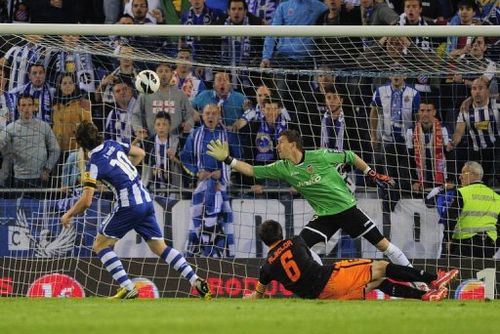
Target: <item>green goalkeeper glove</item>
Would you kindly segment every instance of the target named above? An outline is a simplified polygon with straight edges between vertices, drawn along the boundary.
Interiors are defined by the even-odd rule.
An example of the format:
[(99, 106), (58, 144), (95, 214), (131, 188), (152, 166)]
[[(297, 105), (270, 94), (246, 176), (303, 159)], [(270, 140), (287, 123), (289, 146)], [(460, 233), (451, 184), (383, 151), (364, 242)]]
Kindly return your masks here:
[(216, 141), (212, 140), (207, 146), (208, 149), (207, 154), (219, 161), (225, 161), (229, 156), (229, 149), (228, 142), (226, 142), (222, 143), (218, 138)]

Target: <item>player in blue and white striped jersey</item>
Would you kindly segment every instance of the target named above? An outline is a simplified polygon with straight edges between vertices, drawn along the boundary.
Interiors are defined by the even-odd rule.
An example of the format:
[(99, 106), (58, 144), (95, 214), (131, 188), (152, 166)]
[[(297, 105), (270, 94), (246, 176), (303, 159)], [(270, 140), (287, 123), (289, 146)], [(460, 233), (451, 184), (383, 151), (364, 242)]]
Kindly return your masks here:
[(458, 169), (470, 158), (476, 161), (480, 161), (483, 168), (486, 184), (493, 185), (500, 172), (500, 164), (497, 159), (500, 153), (500, 116), (499, 107), (495, 98), (491, 98), (488, 79), (483, 76), (472, 81), (471, 90), (471, 99), (465, 100), (457, 119), (455, 129), (452, 140), (447, 147), (448, 152), (461, 143), (463, 138), (468, 132), (467, 140), (468, 148), (465, 152), (463, 149), (456, 152), (456, 160), (459, 162)]
[(142, 183), (135, 167), (145, 157), (145, 152), (138, 147), (110, 140), (104, 141), (96, 126), (92, 122), (84, 121), (78, 127), (76, 131), (76, 141), (88, 153), (89, 159), (82, 183), (84, 188), (81, 198), (61, 218), (61, 224), (65, 227), (70, 226), (72, 217), (77, 214), (82, 213), (91, 206), (97, 180), (103, 181), (113, 192), (116, 200), (112, 213), (99, 225), (99, 231), (93, 243), (93, 248), (106, 269), (121, 286), (116, 295), (111, 298), (120, 299), (129, 299), (137, 297), (138, 291), (128, 276), (119, 258), (111, 247), (128, 232), (133, 229), (145, 239), (152, 252), (159, 256), (176, 270), (196, 288), (200, 295), (206, 299), (210, 299), (211, 295), (209, 287), (206, 281), (198, 277), (186, 260), (176, 249), (166, 245), (159, 227), (156, 221), (152, 199)]
[(39, 44), (44, 37), (41, 35), (25, 35), (27, 43), (21, 46), (15, 45), (8, 50), (3, 57), (5, 60), (5, 67), (9, 69), (8, 81), (6, 89), (8, 91), (12, 91), (18, 87), (23, 86), (29, 82), (29, 66), (36, 63), (42, 64), (47, 67), (46, 55), (47, 49)]

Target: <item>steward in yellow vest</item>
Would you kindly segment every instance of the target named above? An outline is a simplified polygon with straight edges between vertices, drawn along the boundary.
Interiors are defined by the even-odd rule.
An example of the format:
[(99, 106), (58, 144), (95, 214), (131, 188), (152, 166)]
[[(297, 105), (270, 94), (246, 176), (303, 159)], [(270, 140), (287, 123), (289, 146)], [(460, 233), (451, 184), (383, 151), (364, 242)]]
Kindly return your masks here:
[(480, 164), (476, 162), (467, 162), (464, 166), (460, 175), (462, 187), (458, 189), (457, 196), (448, 213), (449, 225), (449, 232), (453, 233), (451, 242), (450, 255), (473, 257), (486, 258), (492, 258), (496, 251), (496, 241), (498, 236), (498, 232), (500, 209), (500, 196), (493, 190), (485, 185), (481, 182), (483, 170)]

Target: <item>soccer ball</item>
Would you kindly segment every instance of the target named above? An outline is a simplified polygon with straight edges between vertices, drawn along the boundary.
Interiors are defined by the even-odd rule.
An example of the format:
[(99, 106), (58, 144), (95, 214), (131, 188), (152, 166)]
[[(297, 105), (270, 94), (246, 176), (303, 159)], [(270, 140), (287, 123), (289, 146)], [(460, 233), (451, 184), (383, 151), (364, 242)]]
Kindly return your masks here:
[(152, 94), (159, 90), (160, 84), (160, 80), (158, 76), (154, 71), (148, 70), (144, 70), (137, 74), (135, 81), (135, 87), (138, 92), (146, 94)]

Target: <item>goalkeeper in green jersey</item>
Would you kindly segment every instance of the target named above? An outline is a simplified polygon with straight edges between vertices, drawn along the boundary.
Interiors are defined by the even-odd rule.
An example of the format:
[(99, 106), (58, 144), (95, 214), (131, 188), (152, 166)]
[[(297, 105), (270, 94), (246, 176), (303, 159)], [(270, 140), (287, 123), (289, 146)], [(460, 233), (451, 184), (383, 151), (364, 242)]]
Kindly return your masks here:
[(281, 160), (262, 166), (254, 166), (229, 156), (228, 144), (218, 141), (210, 141), (207, 153), (219, 161), (223, 161), (237, 171), (246, 175), (258, 178), (267, 178), (284, 180), (297, 190), (308, 202), (316, 213), (300, 233), (309, 248), (320, 242), (327, 242), (340, 228), (353, 238), (364, 237), (395, 264), (407, 266), (411, 263), (398, 247), (388, 241), (380, 232), (373, 221), (356, 206), (356, 199), (335, 167), (339, 164), (348, 163), (363, 171), (365, 175), (373, 180), (380, 186), (395, 186), (394, 180), (388, 176), (377, 173), (352, 151), (338, 151), (329, 149), (309, 150), (303, 150), (300, 134), (294, 130), (285, 130), (280, 135), (276, 149)]

